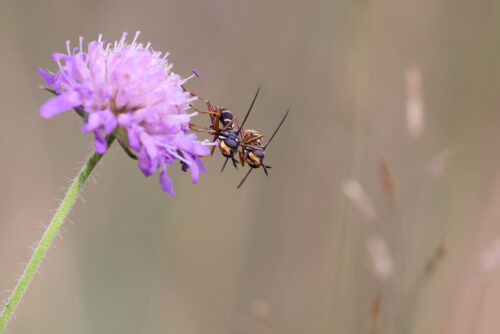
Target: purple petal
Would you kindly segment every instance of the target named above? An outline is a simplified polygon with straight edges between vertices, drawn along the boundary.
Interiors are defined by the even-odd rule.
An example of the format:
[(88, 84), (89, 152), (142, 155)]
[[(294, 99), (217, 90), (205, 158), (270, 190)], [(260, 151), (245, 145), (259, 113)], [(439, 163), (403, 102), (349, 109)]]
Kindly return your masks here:
[(104, 136), (99, 129), (95, 130), (93, 132), (95, 136), (95, 149), (97, 153), (102, 154), (106, 152), (107, 148), (107, 144), (106, 140)]
[(210, 151), (210, 148), (197, 141), (196, 140), (196, 135), (194, 134), (189, 134), (187, 135), (181, 136), (177, 138), (177, 144), (184, 150), (192, 154), (192, 155), (201, 156), (208, 155)]
[(205, 156), (209, 155), (210, 151), (210, 148), (200, 143), (199, 148), (197, 149), (195, 154), (198, 156)]
[[(40, 114), (46, 119), (72, 108), (84, 110), (84, 124), (81, 129), (85, 132), (93, 131), (95, 138), (95, 151), (103, 154), (107, 149), (106, 136), (114, 132), (117, 127), (130, 148), (138, 155), (138, 165), (144, 175), (149, 176), (153, 174), (160, 168), (159, 177), (163, 191), (173, 194), (172, 180), (168, 177), (166, 165), (180, 160), (183, 171), (191, 170), (193, 183), (198, 182), (200, 172), (207, 173), (199, 156), (209, 154), (210, 148), (199, 142), (194, 134), (189, 134), (189, 124), (191, 115), (184, 113), (193, 99), (181, 86), (186, 80), (171, 71), (172, 65), (159, 53), (141, 43), (125, 43), (126, 33), (121, 39), (108, 47), (107, 43), (100, 36), (98, 41), (91, 42), (85, 53), (81, 37), (79, 47), (72, 50), (67, 42), (67, 54), (55, 53), (51, 56), (58, 64), (59, 70), (54, 74), (39, 68), (39, 73), (48, 86), (56, 90), (57, 96), (50, 99), (40, 109)], [(197, 71), (193, 70), (194, 75), (199, 76)], [(127, 132), (126, 136), (122, 130)]]
[(123, 127), (128, 127), (132, 124), (133, 120), (133, 117), (129, 114), (119, 114), (118, 116), (118, 120), (119, 124)]
[(173, 184), (172, 180), (168, 177), (166, 171), (166, 167), (164, 168), (160, 174), (159, 177), (161, 185), (163, 191), (168, 193), (173, 196), (174, 194), (173, 188)]
[(142, 142), (142, 146), (146, 149), (147, 153), (151, 158), (152, 159), (154, 159), (158, 157), (158, 149), (153, 137), (148, 134), (144, 132), (140, 134), (140, 141)]
[(52, 53), (52, 59), (57, 62), (58, 61), (59, 61), (65, 58), (67, 56), (64, 54), (59, 53), (55, 52), (57, 53)]
[(47, 84), (50, 86), (51, 86), (54, 84), (55, 80), (55, 75), (52, 75), (47, 72), (41, 68), (39, 68), (38, 71), (39, 73)]
[(93, 112), (88, 115), (87, 122), (83, 124), (81, 128), (84, 133), (92, 131), (98, 128), (101, 124), (102, 118), (100, 113), (98, 112)]
[(137, 151), (141, 150), (139, 138), (139, 134), (136, 127), (132, 127), (127, 129), (128, 136), (129, 140), (129, 145), (134, 149)]
[(40, 113), (42, 117), (46, 118), (50, 118), (58, 114), (68, 110), (75, 106), (77, 106), (81, 104), (78, 93), (74, 92), (64, 93), (58, 96), (53, 97), (40, 107)]
[(146, 177), (147, 177), (151, 176), (154, 172), (156, 170), (153, 170), (150, 157), (147, 155), (146, 151), (143, 147), (139, 152), (138, 157), (138, 165), (141, 170)]
[(197, 163), (192, 158), (189, 154), (184, 154), (185, 158), (188, 162), (192, 175), (192, 180), (193, 184), (196, 184), (198, 182), (199, 178), (199, 168)]
[(107, 135), (111, 134), (115, 128), (117, 124), (117, 120), (113, 113), (109, 109), (104, 111), (95, 112), (89, 113), (88, 117), (87, 122), (82, 125), (82, 132), (88, 132), (96, 129), (102, 126), (104, 129), (104, 133)]
[(199, 168), (199, 169), (202, 173), (207, 174), (207, 170), (205, 168), (203, 163), (199, 157), (198, 156), (194, 156), (194, 159), (196, 163)]
[(103, 113), (104, 128), (104, 132), (108, 135), (112, 133), (117, 125), (119, 123), (118, 122), (114, 114), (108, 109), (106, 109)]
[(126, 104), (130, 95), (128, 92), (123, 89), (121, 89), (117, 92), (115, 100), (116, 108), (119, 109), (123, 108)]

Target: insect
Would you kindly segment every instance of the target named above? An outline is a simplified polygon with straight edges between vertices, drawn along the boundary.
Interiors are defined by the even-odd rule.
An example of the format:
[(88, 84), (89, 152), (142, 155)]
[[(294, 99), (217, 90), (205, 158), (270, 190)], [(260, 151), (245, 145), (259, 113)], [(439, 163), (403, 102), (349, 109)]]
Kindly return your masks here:
[[(207, 105), (208, 111), (203, 111), (192, 106), (194, 110), (200, 113), (206, 113), (210, 115), (211, 123), (210, 129), (206, 129), (205, 127), (191, 123), (190, 126), (193, 131), (206, 132), (214, 135), (213, 141), (218, 139), (219, 141), (218, 145), (223, 155), (227, 158), (222, 167), (221, 172), (223, 171), (229, 159), (231, 160), (236, 169), (238, 161), (235, 159), (235, 155), (238, 150), (239, 145), (241, 145), (241, 140), (242, 134), (241, 130), (249, 114), (252, 109), (260, 90), (260, 85), (245, 116), (245, 118), (240, 125), (237, 118), (233, 116), (232, 112), (223, 107), (217, 106), (214, 108), (208, 100), (190, 91), (190, 94), (202, 100)], [(212, 156), (215, 149), (215, 145), (210, 152)]]
[(262, 166), (266, 175), (268, 175), (267, 169), (272, 167), (263, 163), (265, 156), (265, 151), (284, 122), (290, 111), (290, 107), (284, 115), (281, 121), (278, 125), (268, 142), (263, 146), (262, 141), (263, 136), (255, 130), (244, 130), (241, 136), (242, 140), (241, 146), (240, 159), (242, 165), (244, 165), (245, 160), (251, 168), (245, 176), (237, 187), (239, 189), (253, 170)]

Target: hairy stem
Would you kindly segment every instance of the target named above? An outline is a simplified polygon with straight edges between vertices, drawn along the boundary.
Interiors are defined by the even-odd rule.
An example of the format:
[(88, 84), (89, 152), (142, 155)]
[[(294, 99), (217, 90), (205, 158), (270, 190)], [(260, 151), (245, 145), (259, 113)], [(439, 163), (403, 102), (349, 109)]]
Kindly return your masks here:
[[(18, 281), (15, 288), (10, 297), (4, 309), (0, 315), (0, 333), (2, 333), (13, 313), (16, 309), (20, 301), (34, 277), (39, 266), (59, 229), (67, 215), (84, 184), (95, 167), (104, 154), (93, 153), (84, 165), (72, 183), (60, 205), (38, 244), (33, 255), (28, 264), (24, 272)], [(112, 135), (107, 137), (108, 147), (114, 140), (116, 136)]]

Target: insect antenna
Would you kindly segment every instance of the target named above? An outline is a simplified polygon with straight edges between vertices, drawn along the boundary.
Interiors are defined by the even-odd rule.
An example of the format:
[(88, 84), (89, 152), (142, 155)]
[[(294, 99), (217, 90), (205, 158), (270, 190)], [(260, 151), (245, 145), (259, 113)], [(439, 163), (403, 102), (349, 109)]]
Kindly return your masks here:
[(259, 85), (256, 93), (248, 110), (246, 116), (240, 126), (238, 123), (238, 132), (240, 132), (248, 117), (253, 107), (257, 97), (260, 91), (261, 85)]
[(253, 168), (250, 168), (250, 169), (246, 175), (237, 187), (237, 189), (239, 189), (245, 181), (251, 172), (252, 172)]
[(290, 110), (290, 108), (288, 108), (287, 112), (286, 112), (281, 121), (277, 127), (273, 134), (269, 140), (263, 148), (265, 150), (267, 147), (271, 142), (274, 137), (284, 122), (287, 117), (288, 114)]

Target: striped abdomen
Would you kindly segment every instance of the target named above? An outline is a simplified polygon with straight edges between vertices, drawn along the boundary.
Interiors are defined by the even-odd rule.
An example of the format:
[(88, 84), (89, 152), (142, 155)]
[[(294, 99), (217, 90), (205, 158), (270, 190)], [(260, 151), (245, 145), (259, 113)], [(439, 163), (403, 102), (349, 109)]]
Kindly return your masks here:
[[(233, 113), (225, 108), (221, 108), (220, 110), (221, 116), (221, 120), (225, 129), (227, 126), (228, 128), (232, 127), (233, 119)], [(229, 124), (231, 125), (228, 125)]]

